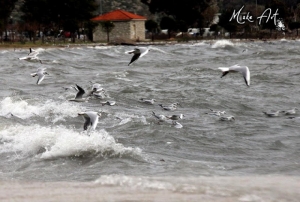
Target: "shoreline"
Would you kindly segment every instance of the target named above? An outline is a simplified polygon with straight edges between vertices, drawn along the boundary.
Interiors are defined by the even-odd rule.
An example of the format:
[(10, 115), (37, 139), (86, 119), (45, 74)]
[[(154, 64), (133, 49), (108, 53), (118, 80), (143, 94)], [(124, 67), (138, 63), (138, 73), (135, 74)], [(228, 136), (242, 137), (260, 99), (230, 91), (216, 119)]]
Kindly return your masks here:
[(38, 201), (87, 201), (91, 202), (102, 201), (191, 201), (222, 202), (232, 202), (237, 201), (246, 202), (265, 201), (296, 202), (300, 196), (300, 177), (296, 176), (230, 176), (224, 177), (220, 176), (204, 177), (149, 177), (110, 175), (106, 175), (93, 182), (35, 182), (13, 181), (1, 181), (0, 186), (0, 198), (2, 202), (7, 201), (29, 201), (33, 202)]
[(126, 46), (155, 45), (164, 45), (185, 44), (205, 42), (211, 42), (223, 40), (227, 40), (233, 43), (240, 42), (268, 42), (286, 40), (291, 40), (289, 41), (296, 40), (300, 40), (300, 38), (291, 37), (293, 38), (288, 38), (272, 39), (274, 38), (266, 39), (240, 39), (232, 38), (234, 39), (226, 38), (208, 39), (186, 40), (188, 41), (182, 40), (183, 41), (177, 40), (156, 40), (152, 42), (151, 40), (147, 41), (143, 41), (131, 43), (124, 43), (119, 44), (95, 42), (77, 43), (60, 43), (54, 44), (35, 42), (37, 43), (28, 42), (30, 43), (21, 44), (20, 42), (10, 43), (0, 43), (0, 50), (14, 49), (18, 49), (39, 48), (63, 48), (70, 47), (91, 46), (115, 46), (122, 45)]

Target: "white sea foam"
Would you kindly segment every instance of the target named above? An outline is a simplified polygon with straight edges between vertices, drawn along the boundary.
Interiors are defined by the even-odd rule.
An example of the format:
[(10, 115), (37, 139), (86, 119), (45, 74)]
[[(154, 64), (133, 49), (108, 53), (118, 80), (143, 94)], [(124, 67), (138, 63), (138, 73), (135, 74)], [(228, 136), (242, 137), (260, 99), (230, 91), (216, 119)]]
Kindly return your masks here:
[(100, 50), (105, 50), (110, 49), (113, 47), (111, 46), (87, 46), (87, 48), (97, 49)]
[(2, 50), (0, 53), (2, 54), (10, 52), (6, 50)]
[(33, 104), (28, 103), (28, 101), (19, 99), (20, 100), (16, 100), (10, 97), (7, 97), (0, 101), (0, 116), (4, 116), (9, 113), (11, 113), (23, 119), (32, 118), (30, 117), (38, 116), (43, 117), (47, 120), (49, 120), (53, 123), (60, 121), (64, 121), (64, 118), (69, 117), (76, 117), (78, 111), (83, 111), (82, 107), (66, 101), (60, 102), (49, 100)]
[(165, 190), (169, 190), (174, 191), (176, 190), (172, 183), (168, 182), (165, 182), (157, 180), (153, 180), (143, 177), (136, 177), (120, 175), (103, 175), (95, 181), (95, 183), (103, 185), (129, 187), (133, 189), (146, 189)]
[(141, 116), (133, 114), (128, 114), (121, 112), (117, 113), (116, 112), (116, 116), (122, 121), (117, 125), (122, 125), (127, 124), (127, 123), (132, 121), (135, 122), (139, 122), (144, 124), (145, 125), (149, 124), (146, 119), (145, 116)]
[(170, 54), (169, 53), (159, 48), (155, 47), (149, 46), (150, 50), (150, 52), (153, 51), (162, 53), (166, 54)]
[(6, 128), (0, 131), (0, 138), (2, 145), (0, 149), (0, 153), (15, 152), (19, 158), (33, 155), (38, 158), (45, 159), (49, 159), (62, 157), (79, 156), (86, 153), (99, 154), (107, 156), (118, 156), (129, 155), (142, 157), (142, 151), (138, 148), (126, 147), (121, 144), (116, 142), (115, 139), (104, 130), (97, 130), (89, 133), (90, 137), (86, 133), (80, 132), (75, 129), (67, 128), (63, 126), (47, 127), (43, 127), (39, 125), (24, 126), (22, 125), (14, 125)]
[(228, 40), (217, 40), (213, 45), (212, 43), (212, 48), (223, 48), (227, 46), (234, 46), (234, 43)]

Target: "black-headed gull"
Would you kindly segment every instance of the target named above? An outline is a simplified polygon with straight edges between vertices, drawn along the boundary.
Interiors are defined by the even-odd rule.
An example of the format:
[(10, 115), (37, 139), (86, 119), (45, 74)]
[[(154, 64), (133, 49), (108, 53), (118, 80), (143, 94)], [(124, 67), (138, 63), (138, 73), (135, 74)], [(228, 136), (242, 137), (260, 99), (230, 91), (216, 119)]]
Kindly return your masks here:
[(294, 109), (284, 111), (280, 111), (286, 115), (289, 115), (296, 114), (296, 111), (299, 109), (297, 108), (292, 108)]
[(168, 119), (175, 120), (183, 119), (184, 115), (182, 114), (177, 115), (167, 116)]
[(112, 106), (116, 105), (116, 102), (114, 101), (104, 101), (106, 102), (101, 102), (102, 106), (107, 105)]
[(37, 72), (31, 74), (32, 77), (38, 76), (37, 84), (38, 86), (45, 77), (45, 75), (50, 75), (46, 72), (46, 68), (38, 68)]
[(19, 60), (39, 60), (41, 64), (43, 62), (36, 56), (40, 53), (37, 51), (32, 50), (34, 49), (29, 48), (30, 51), (28, 55), (24, 57), (19, 58)]
[(150, 104), (153, 105), (156, 100), (155, 99), (151, 99), (141, 98), (140, 101), (146, 104)]
[(250, 72), (248, 67), (246, 66), (240, 66), (236, 64), (236, 65), (229, 67), (221, 67), (217, 68), (220, 69), (223, 73), (221, 77), (221, 78), (228, 74), (228, 73), (233, 72), (238, 72), (242, 74), (244, 78), (245, 82), (247, 86), (250, 86)]
[(174, 104), (167, 105), (159, 104), (159, 106), (163, 109), (167, 111), (172, 111), (176, 110), (179, 105), (182, 106), (178, 103), (172, 103)]
[(180, 122), (174, 121), (173, 120), (172, 125), (176, 128), (182, 128), (183, 127), (182, 124), (178, 123)]
[(105, 90), (102, 88), (101, 84), (97, 83), (95, 83), (94, 85), (93, 83), (92, 90), (90, 93), (90, 95), (92, 95), (96, 98), (102, 99), (108, 96), (105, 94)]
[(130, 54), (134, 54), (131, 60), (128, 65), (129, 66), (139, 58), (145, 55), (149, 52), (150, 49), (145, 47), (137, 47), (139, 48), (134, 48), (134, 50), (124, 52)]
[(271, 117), (278, 117), (280, 112), (280, 111), (271, 112), (273, 111), (269, 112), (263, 112), (266, 116)]
[(167, 117), (164, 115), (158, 115), (153, 112), (152, 111), (152, 115), (158, 120), (158, 123), (163, 122), (167, 120)]
[(101, 115), (101, 113), (100, 112), (88, 111), (86, 112), (79, 112), (78, 115), (83, 117), (85, 121), (83, 126), (84, 130), (86, 130), (90, 127), (95, 130), (98, 123), (98, 120)]
[(209, 113), (205, 113), (205, 114), (219, 116), (226, 114), (226, 112), (224, 111), (216, 111), (212, 109), (209, 109), (212, 111)]

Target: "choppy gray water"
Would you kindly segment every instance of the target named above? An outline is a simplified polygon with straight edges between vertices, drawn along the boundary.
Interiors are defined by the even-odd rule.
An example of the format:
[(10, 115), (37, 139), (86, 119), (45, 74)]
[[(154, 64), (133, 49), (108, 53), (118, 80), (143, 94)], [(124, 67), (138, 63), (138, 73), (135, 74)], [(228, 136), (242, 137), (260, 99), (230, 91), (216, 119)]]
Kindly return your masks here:
[[(174, 176), (227, 176), (276, 175), (300, 175), (300, 119), (289, 119), (284, 115), (273, 118), (266, 117), (262, 112), (272, 110), (287, 110), (296, 107), (300, 108), (300, 56), (300, 41), (248, 42), (232, 42), (225, 40), (194, 43), (151, 46), (152, 50), (129, 67), (127, 66), (132, 56), (124, 52), (133, 49), (129, 46), (106, 46), (39, 49), (39, 57), (44, 63), (17, 60), (27, 54), (29, 50), (0, 50), (0, 57), (0, 180), (73, 181), (92, 181), (104, 176), (112, 176), (116, 175), (153, 177)], [(91, 100), (86, 103), (76, 103), (67, 101), (77, 92), (62, 88), (77, 84), (87, 90), (91, 88), (91, 82), (101, 84), (109, 96), (108, 100), (115, 100), (118, 105), (114, 106), (100, 105), (101, 100)], [(76, 113), (87, 110), (104, 111), (96, 130), (88, 136), (83, 132), (83, 120)], [(233, 64), (247, 65), (251, 73), (251, 84), (248, 88), (240, 74), (229, 74), (222, 78), (218, 67), (235, 65)], [(172, 115), (181, 113), (185, 115), (184, 119), (179, 121), (184, 127), (180, 129), (173, 127), (170, 122), (158, 125), (152, 115), (152, 111), (158, 114)], [(220, 122), (217, 117), (204, 114), (211, 109), (225, 111), (236, 118), (234, 122)], [(45, 67), (50, 75), (45, 78), (40, 85), (36, 85), (36, 78), (29, 76), (40, 67)], [(157, 104), (170, 104), (176, 102), (181, 104), (176, 111), (171, 112), (163, 111)], [(154, 98), (157, 102), (153, 105), (146, 105), (139, 102), (139, 98)], [(18, 117), (5, 117), (9, 112)], [(295, 116), (300, 116), (299, 112)]]

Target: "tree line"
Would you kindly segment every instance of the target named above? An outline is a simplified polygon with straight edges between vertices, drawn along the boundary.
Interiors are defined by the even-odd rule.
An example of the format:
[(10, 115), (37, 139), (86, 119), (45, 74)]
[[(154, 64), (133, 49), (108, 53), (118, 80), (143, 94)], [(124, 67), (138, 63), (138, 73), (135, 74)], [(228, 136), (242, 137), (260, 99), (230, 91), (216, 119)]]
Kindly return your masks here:
[[(204, 28), (208, 28), (217, 34), (222, 30), (229, 32), (231, 37), (232, 34), (239, 35), (243, 37), (266, 37), (270, 36), (276, 30), (281, 29), (282, 33), (288, 33), (292, 30), (297, 30), (297, 37), (298, 35), (298, 28), (300, 28), (300, 0), (219, 0), (209, 0), (201, 1), (187, 0), (183, 1), (177, 0), (141, 0), (142, 3), (148, 5), (150, 12), (160, 16), (159, 22), (152, 20), (148, 20), (146, 23), (146, 27), (149, 31), (154, 32), (159, 28), (164, 29), (168, 29), (169, 37), (171, 36), (171, 32), (186, 32), (187, 28), (199, 28), (203, 32)], [(243, 7), (244, 7), (240, 15), (247, 15), (252, 16), (252, 19), (243, 23), (237, 23), (238, 15), (233, 21), (232, 19), (234, 11), (236, 12)], [(275, 18), (280, 21), (274, 23), (273, 19), (267, 20), (267, 17), (263, 17), (262, 21), (257, 20), (266, 10), (274, 13), (277, 9), (278, 14)], [(218, 24), (214, 21), (215, 16), (218, 16), (219, 20)], [(267, 16), (268, 12), (264, 14)]]
[[(34, 39), (37, 35), (43, 37), (48, 35), (53, 36), (60, 36), (62, 30), (66, 30), (70, 32), (72, 39), (75, 39), (75, 33), (79, 34), (81, 33), (90, 36), (92, 35), (92, 30), (95, 25), (90, 21), (98, 7), (95, 0), (21, 0), (2, 0), (0, 3), (0, 30), (1, 32), (14, 29), (21, 33), (25, 32), (29, 37)], [(17, 3), (20, 3), (20, 14), (18, 22), (14, 22), (14, 20), (11, 16), (11, 13)]]
[[(170, 37), (172, 32), (186, 32), (188, 28), (198, 28), (201, 30), (208, 28), (216, 33), (223, 29), (230, 33), (241, 33), (245, 34), (265, 30), (271, 33), (279, 27), (271, 21), (265, 22), (258, 25), (257, 21), (250, 23), (239, 24), (234, 20), (230, 20), (234, 10), (237, 10), (244, 6), (243, 11), (248, 12), (255, 19), (261, 15), (268, 7), (274, 11), (277, 9), (279, 14), (277, 18), (281, 20), (285, 32), (291, 30), (300, 28), (300, 0), (202, 0), (140, 0), (141, 3), (147, 6), (149, 10), (153, 15), (146, 22), (145, 26), (148, 31), (153, 32), (159, 29), (167, 29)], [(42, 35), (43, 37), (48, 35), (56, 37), (60, 35), (61, 30), (67, 30), (75, 41), (75, 35), (83, 34), (86, 35), (92, 40), (92, 34), (96, 24), (90, 21), (91, 18), (98, 14), (99, 6), (96, 0), (2, 0), (0, 3), (0, 28), (2, 40), (7, 34), (7, 30), (17, 30), (19, 33), (26, 32), (29, 38), (35, 38), (37, 33)], [(17, 4), (19, 4), (21, 13), (18, 22), (11, 13)], [(219, 22), (215, 24), (214, 19), (217, 14), (219, 14)]]

